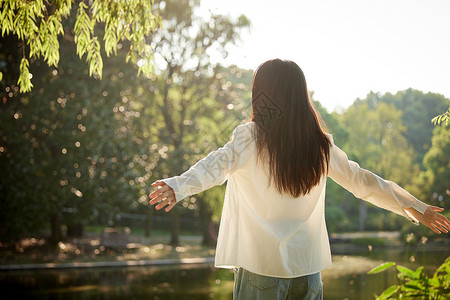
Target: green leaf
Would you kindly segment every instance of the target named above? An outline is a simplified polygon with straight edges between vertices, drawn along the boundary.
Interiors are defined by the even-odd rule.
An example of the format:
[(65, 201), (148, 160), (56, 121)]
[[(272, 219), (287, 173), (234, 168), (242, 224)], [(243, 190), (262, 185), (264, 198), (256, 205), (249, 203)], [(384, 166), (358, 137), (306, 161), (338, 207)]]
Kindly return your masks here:
[(386, 262), (384, 263), (379, 265), (369, 271), (368, 274), (375, 274), (383, 271), (395, 265), (395, 262)]
[(420, 278), (422, 273), (423, 273), (423, 268), (425, 267), (421, 266), (417, 268), (415, 272), (416, 277), (419, 278)]
[(447, 272), (445, 273), (450, 274), (450, 255), (444, 262), (442, 265), (440, 265), (436, 272), (438, 273), (441, 272)]
[(31, 91), (31, 90), (33, 86), (31, 82), (31, 75), (29, 71), (29, 61), (25, 57), (21, 59), (20, 68), (20, 73), (19, 78), (17, 83), (20, 88), (20, 92), (23, 93)]
[(381, 295), (376, 298), (379, 299), (388, 299), (395, 293), (396, 293), (399, 288), (399, 286), (397, 285), (393, 285), (385, 290)]
[(80, 58), (87, 52), (89, 51), (89, 47), (92, 41), (92, 37), (91, 37), (94, 27), (94, 23), (89, 17), (85, 10), (88, 7), (81, 1), (77, 13), (77, 19), (74, 27), (75, 35), (74, 40), (77, 45), (77, 53)]
[(412, 281), (407, 284), (404, 284), (404, 291), (409, 292), (415, 292), (420, 291), (425, 289), (420, 285), (421, 284), (417, 281)]
[(431, 278), (429, 281), (428, 281), (431, 286), (438, 287), (440, 283), (438, 278), (436, 277)]
[(449, 109), (444, 113), (433, 118), (432, 119), (431, 121), (435, 126), (440, 124), (440, 123), (445, 121), (446, 125), (448, 125), (448, 121), (450, 117), (450, 106)]
[(397, 267), (396, 265), (397, 270), (400, 272), (399, 275), (400, 276), (408, 277), (409, 278), (413, 279), (417, 279), (417, 277), (414, 271), (406, 267), (398, 265)]

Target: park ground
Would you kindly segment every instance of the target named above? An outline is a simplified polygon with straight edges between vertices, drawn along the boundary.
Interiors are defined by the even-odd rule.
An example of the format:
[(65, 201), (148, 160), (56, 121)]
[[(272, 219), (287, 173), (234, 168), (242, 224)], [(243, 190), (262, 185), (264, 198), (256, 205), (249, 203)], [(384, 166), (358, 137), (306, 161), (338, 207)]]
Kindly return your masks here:
[(113, 262), (167, 260), (177, 260), (195, 258), (209, 258), (214, 256), (215, 251), (214, 247), (201, 245), (202, 238), (198, 235), (186, 234), (180, 235), (180, 245), (176, 246), (169, 245), (170, 239), (170, 234), (165, 232), (154, 232), (151, 237), (146, 237), (142, 234), (130, 234), (129, 241), (126, 246), (110, 247), (106, 247), (101, 244), (101, 234), (95, 229), (90, 232), (89, 228), (82, 238), (74, 238), (66, 239), (54, 245), (50, 245), (47, 241), (44, 236), (32, 236), (24, 238), (17, 242), (13, 243), (0, 243), (0, 266), (22, 265), (84, 263), (89, 262)]
[[(101, 244), (101, 234), (98, 229), (88, 228), (82, 238), (76, 238), (66, 239), (54, 245), (50, 245), (43, 236), (31, 236), (14, 243), (0, 243), (0, 269), (33, 268), (40, 268), (69, 267), (97, 265), (118, 265), (127, 263), (147, 264), (166, 263), (170, 262), (177, 263), (195, 263), (197, 259), (203, 259), (211, 263), (215, 253), (215, 247), (202, 245), (202, 236), (190, 233), (182, 233), (180, 237), (180, 244), (176, 246), (170, 246), (170, 232), (154, 231), (150, 237), (146, 237), (140, 232), (131, 232), (126, 246), (118, 247), (106, 247)], [(370, 251), (381, 248), (401, 248), (406, 246), (400, 239), (399, 233), (393, 232), (382, 232), (378, 233), (352, 233), (331, 235), (332, 254), (344, 255), (349, 252), (362, 251)], [(448, 247), (450, 239), (441, 240), (427, 243), (427, 248), (434, 247)]]

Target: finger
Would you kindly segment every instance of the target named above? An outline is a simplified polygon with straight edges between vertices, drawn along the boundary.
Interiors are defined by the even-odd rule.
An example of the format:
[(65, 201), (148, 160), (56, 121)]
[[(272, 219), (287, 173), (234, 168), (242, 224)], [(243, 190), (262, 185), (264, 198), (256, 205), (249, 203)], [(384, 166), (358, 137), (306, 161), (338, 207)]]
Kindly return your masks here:
[(437, 224), (436, 226), (442, 231), (446, 233), (448, 233), (448, 231), (445, 225), (446, 224), (443, 224), (438, 221), (436, 222)]
[(172, 201), (168, 206), (169, 207), (166, 207), (165, 211), (168, 212), (174, 207), (176, 207), (174, 206), (178, 203), (176, 201)]
[(150, 193), (149, 196), (151, 198), (156, 195), (161, 194), (170, 190), (170, 186), (169, 188), (166, 184), (165, 186), (162, 186), (159, 188)]
[(149, 198), (151, 198), (152, 199), (157, 197), (163, 194), (164, 194), (164, 190), (160, 189), (156, 190), (152, 192), (149, 194)]
[(157, 205), (155, 207), (156, 210), (159, 210), (165, 206), (168, 202), (169, 201), (165, 200), (161, 202)]
[(440, 212), (444, 210), (444, 208), (439, 207), (435, 206), (431, 206), (431, 208), (435, 211)]
[(159, 195), (160, 193), (161, 195), (161, 192), (157, 190), (154, 191), (153, 191), (149, 194), (149, 198), (152, 199)]
[(152, 186), (162, 186), (166, 185), (166, 183), (162, 181), (157, 180), (157, 182), (156, 180), (153, 184), (152, 182)]
[(161, 188), (157, 190), (156, 190), (151, 193), (150, 193), (149, 197), (152, 199), (160, 196), (162, 197), (166, 197), (168, 196), (170, 191), (167, 189)]
[(440, 225), (440, 228), (441, 232), (448, 233), (448, 231), (444, 226)]
[(165, 192), (160, 193), (150, 200), (150, 204), (152, 205), (166, 199), (168, 199), (168, 198), (170, 195), (169, 191), (165, 191)]
[(439, 218), (449, 225), (450, 225), (450, 220), (444, 216), (443, 215), (439, 215)]
[(450, 221), (444, 216), (438, 213), (436, 213), (436, 217), (435, 217), (439, 223), (443, 224), (446, 228), (450, 230)]
[(450, 223), (445, 217), (441, 216), (438, 220), (438, 222), (444, 226), (445, 226), (446, 229), (450, 230)]
[(441, 233), (438, 229), (434, 224), (430, 224), (428, 227), (433, 231), (438, 234), (442, 234)]
[(168, 199), (166, 199), (166, 200), (158, 204), (155, 208), (156, 210), (160, 210), (162, 208), (167, 205), (170, 205), (172, 201)]
[(166, 199), (167, 199), (167, 197), (163, 195), (159, 195), (155, 197), (150, 200), (149, 203), (151, 205), (153, 205), (162, 201)]

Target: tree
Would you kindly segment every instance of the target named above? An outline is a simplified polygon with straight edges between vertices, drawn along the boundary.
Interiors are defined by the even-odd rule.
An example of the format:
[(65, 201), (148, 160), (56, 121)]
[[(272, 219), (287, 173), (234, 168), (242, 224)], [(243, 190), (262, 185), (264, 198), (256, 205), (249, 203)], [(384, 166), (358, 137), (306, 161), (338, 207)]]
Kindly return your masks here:
[[(153, 115), (155, 108), (159, 111), (157, 118), (153, 120), (148, 134), (158, 136), (161, 144), (159, 149), (162, 159), (159, 163), (163, 176), (179, 174), (189, 166), (199, 154), (205, 154), (204, 150), (208, 147), (207, 143), (202, 147), (199, 143), (202, 137), (209, 137), (221, 131), (216, 123), (221, 124), (226, 117), (225, 112), (233, 110), (227, 109), (231, 103), (227, 92), (220, 96), (220, 90), (225, 90), (231, 87), (226, 85), (217, 90), (217, 84), (222, 79), (216, 76), (218, 68), (211, 63), (210, 57), (212, 53), (226, 55), (226, 46), (239, 40), (239, 30), (248, 26), (248, 21), (243, 15), (236, 20), (220, 15), (211, 15), (209, 20), (204, 20), (196, 16), (194, 10), (199, 5), (199, 1), (172, 1), (156, 2), (160, 10), (163, 20), (162, 29), (152, 37), (152, 42), (155, 46), (155, 51), (163, 60), (156, 70), (157, 76), (153, 76), (147, 89), (154, 105), (143, 112)], [(172, 232), (171, 244), (175, 245), (179, 243), (179, 208), (174, 208), (171, 213), (172, 220), (171, 224)]]
[(424, 157), (424, 164), (427, 170), (432, 171), (433, 175), (429, 187), (433, 194), (433, 198), (441, 206), (448, 208), (445, 204), (449, 198), (450, 194), (450, 188), (448, 178), (450, 178), (450, 154), (448, 150), (450, 147), (450, 130), (446, 125), (441, 127), (438, 127), (433, 131), (432, 144), (431, 148)]
[(333, 135), (334, 141), (340, 144), (344, 144), (347, 140), (349, 135), (349, 130), (343, 126), (340, 122), (339, 118), (340, 116), (335, 112), (329, 113), (326, 108), (321, 105), (320, 101), (314, 99), (314, 92), (310, 91), (313, 104), (315, 108), (319, 113), (323, 120), (325, 124), (325, 128), (329, 133)]
[(225, 186), (221, 185), (212, 188), (201, 193), (196, 197), (199, 202), (199, 216), (201, 220), (202, 224), (202, 244), (209, 246), (215, 246), (217, 241), (218, 228), (217, 224), (219, 224), (225, 193)]
[(448, 200), (450, 196), (450, 188), (448, 180), (450, 177), (450, 155), (448, 150), (450, 146), (450, 129), (446, 126), (439, 126), (434, 129), (432, 139), (432, 146), (426, 154), (424, 158), (424, 162), (425, 170), (421, 172), (417, 184), (418, 188), (417, 192), (422, 197), (432, 204), (446, 208), (448, 208)]
[[(341, 187), (331, 179), (327, 179), (326, 200), (326, 204), (325, 215), (327, 224), (327, 228), (330, 233), (340, 231), (358, 229), (356, 228), (352, 228), (352, 223), (347, 216), (351, 215), (351, 208), (348, 204), (351, 194)], [(311, 98), (313, 99), (313, 103), (326, 125), (328, 132), (333, 135), (334, 142), (338, 145), (343, 145), (346, 143), (349, 136), (349, 131), (340, 121), (340, 117), (336, 112), (330, 113), (323, 107), (319, 101), (314, 100), (314, 93), (311, 91)]]
[[(108, 61), (105, 65), (104, 81), (99, 81), (93, 78), (86, 78), (88, 71), (85, 65), (77, 63), (76, 52), (67, 40), (61, 42), (61, 51), (66, 59), (56, 68), (49, 68), (38, 60), (32, 67), (33, 74), (37, 74), (36, 89), (24, 95), (20, 94), (13, 84), (6, 87), (9, 97), (3, 99), (0, 112), (0, 133), (2, 137), (0, 144), (0, 202), (1, 210), (0, 240), (17, 239), (21, 234), (35, 232), (50, 225), (52, 241), (56, 242), (62, 239), (61, 225), (66, 224), (69, 230), (94, 218), (102, 218), (114, 224), (116, 213), (137, 205), (136, 199), (147, 193), (140, 187), (148, 178), (144, 176), (144, 168), (153, 157), (137, 129), (139, 115), (132, 103), (128, 103), (126, 91), (133, 89), (131, 74), (137, 71), (130, 65), (125, 65), (125, 54), (119, 51), (116, 61)], [(3, 58), (8, 57), (11, 66), (15, 56), (13, 38), (7, 37), (1, 40)]]
[[(118, 45), (125, 41), (129, 41), (126, 59), (139, 64), (139, 72), (150, 73), (152, 65), (152, 48), (147, 41), (148, 36), (154, 32), (160, 26), (161, 18), (153, 13), (153, 1), (140, 0), (118, 1), (81, 1), (59, 0), (48, 1), (4, 0), (0, 2), (1, 11), (0, 16), (2, 36), (9, 35), (17, 36), (22, 54), (20, 65), (20, 73), (17, 83), (21, 92), (29, 92), (33, 86), (31, 82), (32, 74), (29, 70), (31, 61), (41, 58), (50, 66), (57, 67), (60, 59), (60, 38), (64, 37), (73, 40), (76, 45), (77, 53), (80, 58), (86, 55), (86, 61), (89, 66), (89, 74), (102, 78), (103, 61), (101, 51), (101, 40), (103, 40), (105, 55), (117, 54)], [(62, 21), (76, 10), (76, 20), (72, 30), (64, 29)], [(98, 30), (100, 26), (103, 30)], [(104, 34), (99, 35), (99, 31)], [(4, 75), (1, 71), (0, 76)]]
[[(2, 240), (8, 234), (13, 237), (42, 228), (44, 223), (51, 223), (53, 241), (61, 239), (61, 224), (74, 225), (95, 219), (114, 224), (116, 212), (136, 209), (146, 202), (150, 180), (182, 170), (220, 141), (228, 139), (225, 120), (232, 116), (239, 120), (240, 110), (250, 102), (241, 102), (244, 89), (249, 94), (248, 86), (229, 81), (244, 76), (248, 82), (251, 76), (236, 67), (224, 68), (210, 64), (208, 49), (222, 52), (227, 44), (238, 37), (236, 31), (245, 26), (246, 18), (234, 21), (216, 16), (213, 22), (198, 20), (192, 21), (192, 3), (160, 2), (155, 5), (172, 17), (166, 25), (175, 31), (161, 33), (162, 53), (177, 56), (176, 50), (192, 48), (180, 61), (173, 60), (171, 77), (167, 77), (167, 64), (148, 77), (133, 78), (130, 73), (137, 70), (131, 65), (124, 65), (128, 42), (119, 43), (117, 57), (107, 61), (104, 66), (104, 80), (84, 79), (89, 73), (85, 65), (76, 63), (75, 51), (67, 39), (61, 41), (61, 50), (65, 59), (56, 67), (48, 69), (46, 62), (37, 59), (30, 69), (36, 77), (36, 88), (29, 94), (21, 95), (14, 79), (15, 69), (20, 63), (22, 54), (17, 48), (18, 39), (14, 36), (6, 36), (1, 39), (2, 49), (0, 55), (7, 63), (5, 68), (12, 71), (5, 73), (8, 81), (2, 81), (7, 92), (3, 99), (0, 128), (3, 138), (0, 144), (0, 158), (2, 187), (0, 191), (3, 220)], [(64, 31), (69, 31), (76, 19), (69, 17), (64, 23)], [(186, 45), (176, 44), (180, 34), (189, 36)], [(185, 28), (199, 29), (197, 38), (192, 38)], [(196, 61), (196, 67), (185, 68), (189, 62)], [(21, 179), (24, 170), (28, 170), (25, 182)], [(219, 127), (210, 119), (219, 120)]]
[[(349, 158), (359, 163), (362, 167), (370, 170), (384, 178), (397, 182), (400, 185), (406, 187), (412, 184), (413, 177), (419, 172), (413, 163), (413, 151), (403, 134), (405, 133), (406, 129), (402, 122), (402, 112), (394, 107), (393, 105), (382, 102), (378, 102), (371, 108), (370, 102), (372, 98), (370, 94), (365, 101), (357, 101), (343, 114), (341, 120), (346, 127), (350, 128), (348, 141), (342, 148), (348, 153)], [(366, 201), (359, 202), (360, 230), (364, 229), (367, 216), (371, 222), (370, 226), (382, 229), (388, 221), (394, 226), (395, 222), (394, 216), (382, 214), (382, 217), (377, 217), (377, 210), (372, 209), (369, 211)], [(369, 213), (373, 210), (373, 214)]]
[(379, 103), (383, 102), (394, 105), (397, 109), (402, 111), (402, 119), (403, 123), (406, 127), (406, 131), (404, 134), (409, 143), (414, 149), (414, 162), (422, 166), (423, 158), (425, 154), (431, 146), (431, 138), (434, 127), (429, 120), (450, 105), (448, 100), (442, 95), (434, 93), (424, 93), (420, 91), (412, 89), (408, 89), (394, 94), (387, 93), (382, 95), (377, 93), (370, 93), (366, 98), (369, 103), (370, 107), (374, 108)]

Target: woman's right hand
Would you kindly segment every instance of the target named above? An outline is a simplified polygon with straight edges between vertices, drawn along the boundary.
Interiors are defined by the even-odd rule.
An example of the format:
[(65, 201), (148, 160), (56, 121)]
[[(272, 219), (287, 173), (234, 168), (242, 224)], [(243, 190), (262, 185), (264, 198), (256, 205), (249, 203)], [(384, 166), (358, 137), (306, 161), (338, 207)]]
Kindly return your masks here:
[(162, 181), (157, 180), (151, 185), (158, 188), (149, 194), (150, 201), (148, 202), (152, 205), (159, 203), (154, 209), (159, 210), (167, 205), (165, 209), (166, 212), (170, 211), (173, 207), (177, 204), (176, 199), (174, 192), (172, 188)]
[(450, 221), (446, 217), (439, 213), (443, 211), (444, 209), (440, 207), (429, 205), (424, 214), (422, 214), (413, 208), (411, 207), (405, 209), (415, 217), (419, 222), (428, 227), (437, 234), (441, 234), (441, 232), (447, 233), (450, 229)]

